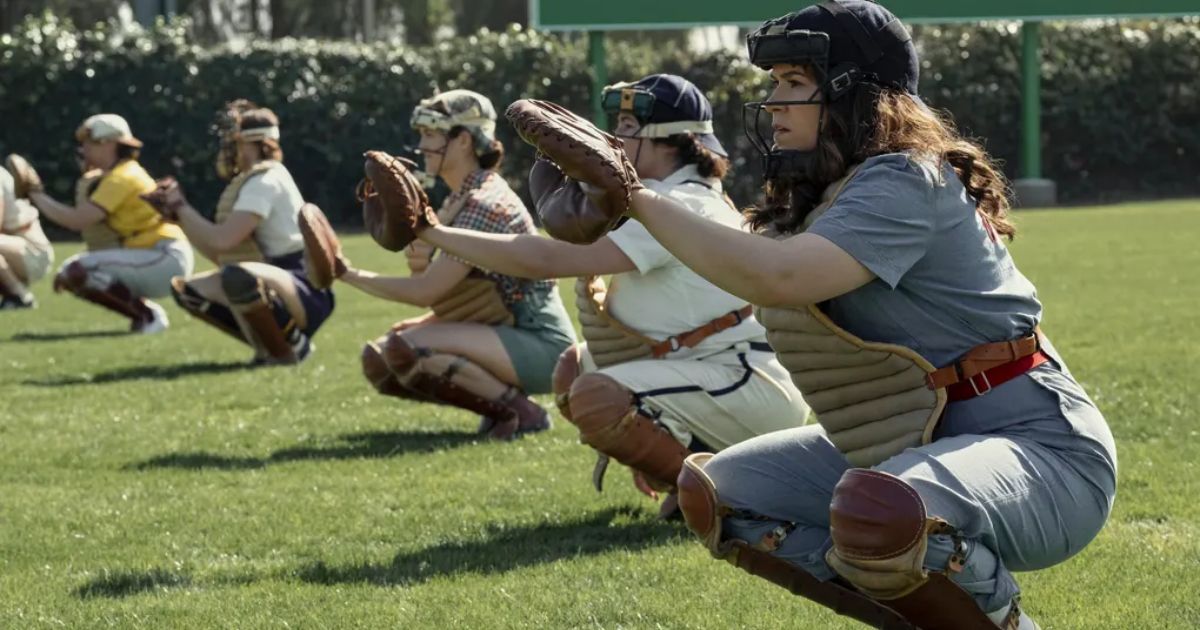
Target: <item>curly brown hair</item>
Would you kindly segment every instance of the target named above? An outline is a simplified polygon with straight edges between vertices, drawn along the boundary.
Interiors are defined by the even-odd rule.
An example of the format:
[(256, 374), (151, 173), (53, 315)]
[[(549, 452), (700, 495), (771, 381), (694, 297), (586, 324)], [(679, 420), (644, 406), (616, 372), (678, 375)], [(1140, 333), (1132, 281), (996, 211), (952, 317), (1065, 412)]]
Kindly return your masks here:
[(724, 179), (730, 169), (729, 160), (714, 153), (703, 144), (698, 137), (692, 134), (675, 134), (665, 138), (652, 140), (655, 144), (664, 145), (676, 148), (678, 152), (679, 164), (684, 165), (695, 164), (700, 175), (705, 178)]
[(757, 231), (770, 229), (783, 233), (794, 233), (801, 230), (808, 215), (820, 202), (821, 196), (828, 186), (844, 177), (850, 166), (879, 155), (902, 152), (940, 164), (949, 163), (976, 204), (980, 213), (996, 232), (1011, 241), (1017, 232), (1008, 215), (1010, 207), (1008, 183), (1001, 171), (981, 146), (961, 136), (948, 113), (936, 113), (904, 92), (863, 83), (851, 94), (831, 104), (826, 111), (825, 129), (818, 142), (815, 159), (809, 162), (807, 172), (768, 179), (764, 187), (766, 202), (762, 207), (747, 208), (744, 213), (750, 225)]

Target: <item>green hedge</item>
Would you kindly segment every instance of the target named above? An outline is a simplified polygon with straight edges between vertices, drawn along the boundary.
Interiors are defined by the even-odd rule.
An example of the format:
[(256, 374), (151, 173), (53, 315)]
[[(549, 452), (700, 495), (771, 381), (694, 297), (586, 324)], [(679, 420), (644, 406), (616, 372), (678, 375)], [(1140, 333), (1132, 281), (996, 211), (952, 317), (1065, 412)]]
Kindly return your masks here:
[[(283, 119), (286, 160), (305, 194), (343, 225), (360, 221), (351, 190), (361, 174), (361, 152), (372, 147), (399, 152), (416, 142), (407, 120), (415, 102), (438, 88), (471, 88), (490, 96), (500, 110), (519, 97), (554, 99), (582, 113), (588, 112), (590, 78), (584, 38), (517, 30), (480, 34), (422, 49), (400, 49), (387, 45), (286, 40), (205, 49), (192, 44), (184, 21), (145, 30), (124, 31), (112, 24), (81, 31), (50, 15), (26, 21), (17, 31), (0, 39), (0, 149), (28, 154), (44, 173), (52, 189), (65, 196), (75, 175), (73, 130), (89, 113), (112, 111), (126, 116), (147, 144), (142, 160), (154, 175), (177, 174), (198, 206), (211, 207), (221, 189), (211, 165), (216, 142), (209, 129), (215, 110), (226, 100), (243, 96), (275, 109)], [(1044, 160), (1046, 175), (1060, 182), (1062, 200), (1073, 203), (1200, 194), (1200, 171), (1191, 164), (1200, 153), (1200, 24), (1194, 19), (1159, 22), (1052, 24), (1045, 27)], [(917, 28), (924, 59), (922, 91), (930, 105), (954, 111), (963, 129), (980, 138), (1015, 176), (1020, 134), (1019, 32), (1010, 24)], [(759, 166), (741, 131), (742, 102), (765, 94), (765, 76), (732, 52), (698, 55), (614, 41), (609, 50), (609, 76), (615, 82), (662, 70), (687, 76), (708, 93), (713, 102), (718, 133), (735, 160), (735, 174), (728, 182), (737, 201), (748, 204), (757, 197)], [(504, 173), (521, 191), (532, 154), (502, 121), (498, 128), (508, 151)]]

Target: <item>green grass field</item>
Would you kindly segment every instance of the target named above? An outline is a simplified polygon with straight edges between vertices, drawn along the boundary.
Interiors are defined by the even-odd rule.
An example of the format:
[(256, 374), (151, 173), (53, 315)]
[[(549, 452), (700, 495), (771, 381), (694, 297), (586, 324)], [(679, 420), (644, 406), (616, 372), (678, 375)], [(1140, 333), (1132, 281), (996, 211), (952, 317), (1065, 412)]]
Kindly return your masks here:
[[(38, 310), (0, 314), (0, 627), (281, 628), (850, 628), (856, 626), (710, 557), (681, 526), (655, 521), (655, 505), (635, 492), (627, 474), (611, 474), (608, 491), (599, 496), (589, 485), (592, 457), (571, 426), (560, 420), (553, 431), (507, 445), (474, 440), (475, 417), (453, 409), (405, 403), (375, 395), (359, 374), (359, 346), (414, 310), (341, 288), (336, 315), (319, 334), (316, 354), (300, 368), (246, 369), (247, 350), (167, 304), (174, 326), (162, 336), (126, 336), (121, 322), (91, 305), (54, 294), (41, 282)], [(1045, 329), (1108, 417), (1120, 448), (1120, 488), (1114, 515), (1096, 542), (1069, 563), (1021, 578), (1027, 608), (1044, 628), (1200, 628), (1200, 428), (1197, 380), (1200, 376), (1200, 208), (1194, 201), (1023, 213), (1014, 249), (1022, 270), (1036, 282), (1046, 307)], [(360, 267), (401, 272), (404, 261), (355, 236), (346, 240), (349, 254)], [(57, 251), (60, 261), (76, 249), (66, 244)]]

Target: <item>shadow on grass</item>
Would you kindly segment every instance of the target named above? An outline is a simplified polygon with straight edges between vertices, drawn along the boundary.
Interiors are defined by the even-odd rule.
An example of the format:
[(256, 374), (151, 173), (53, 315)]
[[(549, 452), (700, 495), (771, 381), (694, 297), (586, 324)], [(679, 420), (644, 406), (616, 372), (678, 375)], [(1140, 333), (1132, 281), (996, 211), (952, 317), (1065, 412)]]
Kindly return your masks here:
[(66, 375), (34, 380), (26, 380), (21, 384), (42, 387), (57, 387), (79, 385), (94, 385), (133, 380), (171, 380), (201, 374), (212, 374), (241, 371), (256, 368), (250, 362), (204, 362), (157, 366), (153, 365), (137, 366), (89, 375)]
[(207, 469), (230, 470), (258, 469), (273, 464), (307, 460), (337, 460), (392, 457), (412, 453), (421, 453), (447, 449), (473, 443), (482, 439), (471, 433), (440, 431), (414, 431), (410, 432), (371, 432), (339, 435), (340, 445), (293, 447), (277, 451), (264, 458), (227, 456), (203, 452), (166, 454), (126, 466), (125, 469), (144, 470), (169, 468), (199, 470)]
[(122, 336), (126, 336), (132, 334), (127, 330), (99, 330), (97, 331), (67, 332), (61, 333), (17, 333), (9, 338), (9, 342), (44, 342), (96, 338), (102, 338)]
[(304, 582), (327, 585), (366, 583), (382, 586), (400, 586), (423, 582), (437, 577), (464, 574), (492, 575), (563, 559), (600, 554), (615, 549), (637, 551), (669, 543), (687, 534), (681, 525), (655, 520), (641, 519), (619, 524), (614, 522), (618, 517), (645, 514), (641, 509), (626, 507), (595, 512), (576, 520), (496, 530), (493, 536), (481, 541), (450, 542), (412, 552), (399, 554), (389, 563), (332, 567), (319, 562), (300, 569), (297, 576)]
[(75, 590), (75, 595), (83, 600), (100, 597), (113, 598), (122, 598), (150, 591), (156, 591), (189, 586), (193, 582), (189, 576), (177, 574), (160, 569), (154, 569), (143, 572), (131, 571), (109, 572), (86, 583)]

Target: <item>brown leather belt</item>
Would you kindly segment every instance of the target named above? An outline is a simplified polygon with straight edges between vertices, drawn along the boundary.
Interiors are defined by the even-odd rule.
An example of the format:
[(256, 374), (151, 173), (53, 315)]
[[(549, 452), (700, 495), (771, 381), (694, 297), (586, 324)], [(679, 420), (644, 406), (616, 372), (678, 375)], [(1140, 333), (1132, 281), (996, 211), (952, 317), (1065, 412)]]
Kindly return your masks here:
[(1039, 329), (1032, 334), (1015, 340), (985, 344), (972, 349), (956, 362), (935, 371), (925, 378), (930, 389), (947, 388), (951, 400), (962, 400), (987, 393), (994, 387), (1023, 373), (1049, 359), (1041, 350), (1041, 333)]
[(652, 346), (652, 353), (655, 358), (661, 358), (669, 353), (680, 349), (693, 347), (709, 337), (740, 324), (754, 312), (752, 306), (748, 305), (740, 309), (726, 314), (690, 331), (672, 336), (667, 339)]

